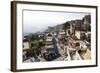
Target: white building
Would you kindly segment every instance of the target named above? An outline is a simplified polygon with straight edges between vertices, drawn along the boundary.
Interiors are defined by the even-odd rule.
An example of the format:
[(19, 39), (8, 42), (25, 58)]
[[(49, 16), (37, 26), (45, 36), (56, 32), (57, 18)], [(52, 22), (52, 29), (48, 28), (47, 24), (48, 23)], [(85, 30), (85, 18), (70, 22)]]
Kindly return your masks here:
[(29, 49), (29, 41), (28, 40), (24, 38), (23, 43), (23, 50)]

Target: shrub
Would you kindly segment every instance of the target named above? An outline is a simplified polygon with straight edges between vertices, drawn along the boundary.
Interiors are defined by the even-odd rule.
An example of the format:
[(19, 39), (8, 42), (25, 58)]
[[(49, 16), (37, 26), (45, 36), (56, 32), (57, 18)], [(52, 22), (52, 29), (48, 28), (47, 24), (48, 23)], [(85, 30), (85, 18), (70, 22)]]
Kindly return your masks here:
[(87, 39), (86, 38), (86, 34), (85, 33), (81, 33), (80, 35), (80, 39), (83, 40)]

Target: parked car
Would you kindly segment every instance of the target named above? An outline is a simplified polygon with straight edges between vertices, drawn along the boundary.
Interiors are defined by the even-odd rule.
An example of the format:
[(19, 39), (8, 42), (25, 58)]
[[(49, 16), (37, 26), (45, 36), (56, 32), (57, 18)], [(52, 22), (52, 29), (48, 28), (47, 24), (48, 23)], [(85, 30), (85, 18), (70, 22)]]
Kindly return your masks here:
[(39, 58), (35, 58), (34, 62), (35, 61), (36, 62), (40, 62), (40, 59)]
[(48, 61), (51, 61), (55, 59), (60, 55), (57, 53), (56, 52), (54, 49), (49, 49), (44, 55), (44, 59)]

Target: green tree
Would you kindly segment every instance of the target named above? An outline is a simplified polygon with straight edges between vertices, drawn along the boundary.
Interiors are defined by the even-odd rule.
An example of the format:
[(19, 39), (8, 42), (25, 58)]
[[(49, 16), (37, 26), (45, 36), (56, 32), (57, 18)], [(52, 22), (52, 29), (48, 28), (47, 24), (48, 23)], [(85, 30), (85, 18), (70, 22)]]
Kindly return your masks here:
[(82, 40), (86, 40), (86, 35), (83, 31), (80, 35), (80, 39)]

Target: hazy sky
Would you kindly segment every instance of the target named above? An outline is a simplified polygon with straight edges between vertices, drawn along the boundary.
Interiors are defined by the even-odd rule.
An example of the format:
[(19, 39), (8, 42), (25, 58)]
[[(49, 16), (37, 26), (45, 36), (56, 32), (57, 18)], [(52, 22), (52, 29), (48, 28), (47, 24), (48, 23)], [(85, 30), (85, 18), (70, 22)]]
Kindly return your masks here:
[(81, 19), (86, 15), (88, 15), (88, 13), (79, 13), (65, 12), (52, 12), (38, 11), (23, 11), (23, 32), (24, 34), (28, 33), (32, 33), (40, 31), (44, 31), (48, 26), (54, 26), (58, 24), (64, 23), (64, 22), (72, 20)]

